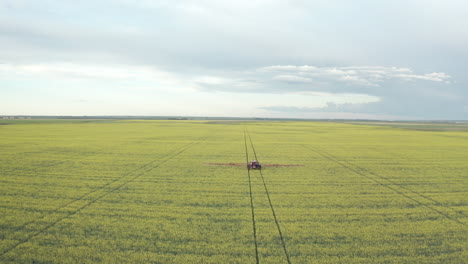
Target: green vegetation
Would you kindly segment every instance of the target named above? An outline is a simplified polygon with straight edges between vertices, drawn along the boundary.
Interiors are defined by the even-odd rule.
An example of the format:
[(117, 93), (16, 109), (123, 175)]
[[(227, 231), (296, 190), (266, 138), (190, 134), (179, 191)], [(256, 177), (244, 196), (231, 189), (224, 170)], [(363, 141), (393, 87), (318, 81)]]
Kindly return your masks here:
[[(245, 163), (244, 128), (250, 132), (259, 160), (264, 164), (297, 164), (303, 167), (266, 167), (262, 171), (290, 258), (293, 263), (467, 263), (468, 250), (468, 131), (416, 131), (389, 127), (315, 122), (229, 122), (105, 120), (52, 121), (22, 120), (0, 125), (0, 263), (256, 263), (247, 172), (243, 166), (209, 166), (204, 163)], [(260, 263), (288, 263), (286, 258), (259, 171), (251, 171), (252, 189)]]

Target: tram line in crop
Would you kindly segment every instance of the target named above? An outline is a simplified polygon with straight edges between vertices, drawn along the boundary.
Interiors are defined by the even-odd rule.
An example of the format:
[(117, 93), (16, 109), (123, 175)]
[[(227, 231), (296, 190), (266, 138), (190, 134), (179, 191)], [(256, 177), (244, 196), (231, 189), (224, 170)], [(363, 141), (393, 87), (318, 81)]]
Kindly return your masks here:
[[(136, 180), (150, 171), (160, 166), (184, 152), (192, 146), (202, 141), (206, 140), (209, 136), (206, 136), (183, 146), (183, 147), (166, 156), (163, 160), (160, 159), (154, 160), (131, 172), (121, 177), (117, 178), (93, 191), (87, 193), (61, 206), (56, 208), (52, 211), (34, 220), (22, 225), (19, 229), (23, 229), (28, 225), (35, 224), (46, 217), (58, 212), (61, 209), (63, 209), (77, 202), (85, 200), (84, 198), (100, 191), (104, 191), (104, 193), (93, 199), (91, 199), (83, 205), (71, 211), (49, 223), (37, 231), (22, 239), (21, 240), (0, 252), (0, 258), (23, 244), (28, 242), (35, 237), (42, 234), (63, 220), (78, 213), (105, 197), (117, 191), (126, 185)], [(122, 180), (124, 181), (106, 192), (105, 189), (115, 183)]]
[[(409, 191), (414, 194), (420, 197), (428, 200), (434, 202), (434, 200), (426, 198), (426, 196), (419, 193), (403, 186), (377, 174), (369, 171), (356, 165), (346, 161), (341, 161), (333, 155), (323, 150), (319, 150), (305, 145), (301, 146), (312, 151), (333, 162), (340, 165), (345, 168), (380, 185), (391, 190), (404, 197), (438, 214), (443, 216), (452, 221), (464, 226), (464, 227), (468, 227), (467, 224), (453, 217), (447, 213), (440, 210), (431, 205), (422, 202), (409, 195), (401, 190), (401, 189)], [(439, 203), (435, 203), (447, 209), (452, 209)], [(352, 168), (350, 165), (357, 167), (359, 169)], [(367, 172), (368, 174), (362, 173), (363, 171)], [(373, 176), (369, 176), (369, 174)]]
[[(433, 198), (416, 191), (415, 191), (410, 188), (403, 186), (403, 185), (391, 180), (386, 177), (379, 175), (378, 174), (367, 169), (345, 160), (342, 161), (350, 165), (354, 166), (360, 170), (372, 175), (373, 175), (379, 178), (387, 181), (394, 185), (395, 185), (412, 193), (416, 195), (433, 203), (438, 206), (443, 207), (454, 212), (458, 214), (465, 215), (463, 212), (459, 211), (456, 210), (451, 207), (443, 205), (442, 203), (437, 200)], [(397, 159), (402, 159), (404, 158), (399, 155), (400, 154), (392, 153), (393, 156), (399, 158)], [(322, 152), (332, 155), (328, 153), (328, 152), (324, 151)], [(412, 160), (417, 160), (413, 158), (412, 158)]]
[[(270, 193), (267, 186), (264, 175), (260, 168), (259, 172), (263, 185), (269, 204), (276, 226), (281, 243), (288, 264), (291, 264), (290, 258), (288, 252), (283, 234), (279, 223), (278, 218), (273, 205), (271, 198)], [(247, 165), (249, 161), (248, 156), (247, 137), (248, 137), (256, 161), (258, 161), (257, 153), (254, 146), (252, 139), (248, 131), (244, 130), (244, 138), (246, 151)], [(252, 214), (254, 209), (251, 189), (251, 185), (250, 168), (247, 169), (249, 177), (249, 183), (251, 198)], [(257, 262), (258, 264), (258, 259), (257, 242), (256, 243)], [(255, 221), (254, 223), (254, 233), (256, 237), (255, 228)]]
[(122, 146), (124, 144), (119, 144), (112, 147), (108, 148), (107, 149), (95, 152), (91, 151), (83, 153), (75, 154), (70, 157), (63, 158), (54, 162), (47, 164), (40, 165), (30, 168), (23, 168), (18, 172), (18, 168), (12, 169), (8, 171), (3, 171), (3, 173), (11, 175), (12, 173), (16, 176), (20, 175), (19, 173), (23, 173), (22, 175), (28, 175), (24, 173), (33, 172), (35, 172), (36, 173), (41, 170), (45, 168), (52, 168), (61, 165), (69, 163), (78, 159), (88, 158), (88, 157), (97, 155), (101, 155), (105, 153), (111, 149), (113, 149), (116, 147)]
[[(17, 229), (24, 229), (28, 225), (32, 224), (40, 220), (53, 213), (55, 213), (64, 208), (78, 201), (84, 200), (91, 195), (98, 192), (103, 190), (108, 187), (114, 183), (122, 180), (128, 177), (132, 177), (135, 174), (148, 172), (161, 164), (155, 164), (162, 159), (158, 158), (120, 177), (114, 179), (105, 184), (70, 201), (54, 209), (47, 214), (25, 223)], [(185, 146), (188, 148), (196, 142), (192, 142)], [(205, 140), (207, 137), (199, 138), (199, 142)], [(168, 154), (167, 156), (172, 154)]]
[[(252, 185), (251, 178), (250, 169), (247, 169), (249, 187), (250, 203), (251, 208), (251, 212), (253, 228), (253, 235), (254, 239), (255, 251), (256, 263), (258, 264), (259, 262), (258, 248), (257, 239), (256, 223), (255, 218), (255, 213), (253, 201)], [(246, 164), (248, 164), (249, 160), (247, 142), (246, 136), (246, 132), (244, 129), (244, 140), (245, 146), (246, 160)]]

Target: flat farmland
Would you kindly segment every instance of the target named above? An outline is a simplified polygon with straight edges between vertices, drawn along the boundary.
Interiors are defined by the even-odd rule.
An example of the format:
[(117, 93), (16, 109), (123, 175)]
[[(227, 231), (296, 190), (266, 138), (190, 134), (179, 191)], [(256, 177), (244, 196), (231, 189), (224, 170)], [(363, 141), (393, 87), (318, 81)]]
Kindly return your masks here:
[[(5, 120), (0, 127), (0, 263), (356, 263), (468, 263), (468, 132), (461, 130), (440, 131), (403, 129), (397, 127), (317, 122), (238, 122), (103, 120)], [(210, 165), (206, 163), (246, 163), (246, 149), (251, 161), (256, 156), (264, 166), (262, 170), (247, 170), (245, 166)], [(302, 165), (290, 167), (274, 167), (267, 164)]]

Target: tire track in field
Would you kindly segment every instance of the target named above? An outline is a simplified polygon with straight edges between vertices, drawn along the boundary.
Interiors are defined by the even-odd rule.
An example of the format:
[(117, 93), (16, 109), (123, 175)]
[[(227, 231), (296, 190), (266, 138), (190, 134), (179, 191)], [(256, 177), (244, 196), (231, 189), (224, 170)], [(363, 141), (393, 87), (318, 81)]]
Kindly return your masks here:
[[(365, 172), (373, 175), (379, 178), (387, 181), (418, 196), (419, 196), (424, 199), (428, 200), (432, 202), (436, 205), (447, 209), (452, 211), (457, 214), (464, 215), (465, 215), (465, 213), (461, 211), (457, 211), (457, 210), (449, 206), (444, 205), (436, 199), (413, 190), (412, 189), (405, 186), (378, 174), (369, 170), (369, 169), (364, 168), (345, 160), (342, 160), (345, 162)], [(401, 160), (405, 160), (405, 158), (400, 155), (396, 153), (390, 153), (390, 154), (395, 157), (396, 157)], [(427, 163), (426, 162), (425, 160), (412, 158), (413, 159), (410, 160)], [(378, 150), (374, 149), (374, 151), (382, 153), (383, 151)], [(322, 150), (323, 152), (328, 154), (331, 155), (331, 154), (327, 152)]]
[[(272, 213), (278, 232), (280, 239), (286, 258), (288, 264), (292, 264), (291, 263), (289, 255), (281, 228), (271, 199), (269, 191), (266, 184), (262, 170), (260, 169), (259, 171), (265, 191)], [(258, 161), (258, 158), (254, 147), (253, 142), (250, 136), (250, 134), (248, 134), (249, 140), (256, 160)]]
[[(372, 174), (374, 177), (368, 175), (347, 165), (331, 154), (322, 150), (322, 151), (309, 147), (305, 145), (301, 145), (306, 149), (311, 150), (325, 158), (333, 162), (338, 164), (347, 169), (376, 183), (391, 190), (404, 197), (411, 200), (420, 205), (427, 208), (432, 211), (438, 214), (443, 216), (452, 221), (464, 226), (464, 227), (468, 227), (467, 224), (432, 206), (422, 202), (412, 197), (397, 188), (404, 189), (406, 189), (398, 184), (392, 183), (386, 183), (382, 180), (388, 180), (376, 174)], [(392, 185), (398, 186), (396, 188), (391, 186)], [(353, 165), (359, 168), (359, 166)], [(446, 208), (445, 206), (442, 207)]]
[(153, 161), (147, 164), (136, 170), (131, 173), (124, 176), (116, 179), (95, 190), (84, 195), (79, 198), (72, 201), (56, 209), (52, 212), (38, 219), (31, 223), (32, 224), (37, 222), (42, 219), (55, 213), (57, 213), (58, 210), (63, 209), (69, 205), (79, 201), (84, 201), (82, 198), (99, 191), (105, 191), (105, 188), (116, 182), (125, 178), (131, 178), (119, 184), (106, 192), (87, 202), (83, 205), (67, 213), (63, 216), (59, 216), (58, 218), (37, 231), (2, 251), (0, 254), (0, 258), (1, 257), (15, 249), (19, 246), (29, 241), (33, 238), (43, 233), (57, 224), (63, 220), (69, 217), (77, 214), (84, 209), (90, 206), (101, 199), (108, 195), (113, 193), (129, 183), (134, 181), (143, 175), (152, 170), (158, 167), (177, 156), (181, 154), (195, 144), (200, 141), (206, 140), (207, 136), (194, 142), (192, 142), (177, 150), (172, 154), (167, 155), (165, 159), (156, 164), (155, 164), (158, 160)]
[(17, 229), (22, 229), (26, 227), (27, 225), (32, 224), (42, 219), (51, 214), (55, 213), (59, 210), (64, 208), (78, 201), (84, 200), (86, 197), (103, 190), (107, 187), (116, 182), (132, 176), (133, 174), (138, 173), (141, 171), (147, 172), (152, 169), (155, 163), (161, 159), (159, 158), (158, 158), (144, 165), (139, 168), (124, 175), (120, 177), (118, 177), (91, 191), (84, 194), (79, 197), (72, 200), (54, 209), (48, 214), (42, 216), (31, 221), (25, 223)]
[[(106, 152), (104, 151), (99, 151), (97, 152), (87, 152), (84, 154), (76, 154), (71, 157), (67, 157), (56, 161), (49, 164), (42, 165), (38, 165), (32, 168), (27, 169), (23, 169), (19, 172), (26, 172), (37, 171), (41, 169), (46, 168), (54, 167), (59, 165), (68, 163), (68, 162), (76, 160), (78, 158), (82, 158), (91, 156), (96, 155), (100, 155)], [(4, 173), (8, 174), (11, 173), (16, 173), (14, 172), (18, 170), (17, 169), (13, 169)], [(124, 145), (126, 144), (119, 144), (116, 146), (111, 147), (108, 149), (113, 149), (118, 146)]]
[[(159, 158), (154, 160), (144, 165), (139, 168), (120, 177), (118, 177), (91, 191), (86, 193), (81, 196), (54, 209), (47, 214), (33, 220), (25, 223), (16, 229), (20, 230), (28, 226), (26, 225), (32, 224), (42, 219), (51, 214), (55, 213), (59, 210), (64, 208), (78, 201), (84, 200), (84, 198), (100, 191), (104, 189), (114, 183), (121, 180), (131, 176), (136, 173), (139, 173), (139, 171), (149, 169), (143, 173), (145, 173), (153, 169), (154, 164), (159, 161), (164, 157)], [(204, 141), (209, 137), (202, 137), (196, 140), (199, 141)], [(192, 142), (184, 147), (188, 147), (196, 143), (196, 142)], [(165, 156), (171, 155), (170, 153)], [(99, 153), (104, 153), (103, 151)]]
[[(256, 264), (259, 264), (258, 246), (257, 241), (257, 237), (256, 224), (254, 207), (253, 200), (252, 186), (250, 170), (247, 166), (247, 170), (249, 186), (250, 202), (252, 219), (253, 229), (253, 233), (255, 249)], [(248, 149), (247, 145), (246, 132), (244, 129), (244, 139), (246, 155), (246, 159), (247, 165), (249, 162)]]
[[(70, 157), (64, 159), (62, 159), (52, 163), (44, 165), (36, 165), (36, 166), (32, 168), (22, 169), (19, 172), (17, 168), (9, 170), (10, 171), (2, 172), (6, 175), (9, 174), (13, 174), (18, 175), (18, 171), (19, 173), (24, 172), (36, 172), (41, 169), (46, 168), (54, 167), (59, 165), (67, 163), (73, 160), (75, 160), (76, 157)], [(79, 155), (78, 157), (83, 157), (83, 156), (83, 155)], [(84, 156), (87, 156), (89, 155), (84, 155)], [(89, 154), (90, 157), (91, 154)]]
[[(435, 205), (442, 207), (443, 207), (448, 210), (450, 210), (457, 214), (460, 214), (464, 215), (464, 213), (460, 212), (453, 208), (445, 205), (433, 198), (416, 191), (412, 190), (412, 189), (405, 186), (404, 185), (380, 175), (356, 164), (350, 162), (346, 160), (341, 160), (344, 162), (364, 172), (372, 175), (378, 178), (386, 181), (393, 185), (397, 186), (420, 197), (420, 198), (425, 199), (431, 202)], [(332, 155), (326, 151), (323, 150), (321, 151), (331, 156), (334, 156)], [(398, 157), (401, 159), (403, 159), (395, 154), (394, 156)]]
[[(378, 178), (379, 179), (389, 182), (389, 184), (394, 185), (409, 192), (415, 194), (413, 195), (419, 196), (420, 199), (426, 200), (433, 203), (434, 205), (442, 207), (456, 214), (459, 214), (464, 215), (463, 212), (459, 212), (449, 206), (444, 205), (440, 202), (426, 195), (422, 194), (407, 187), (402, 184), (399, 183), (380, 175), (365, 168), (350, 162), (346, 160), (340, 160), (352, 166), (353, 166), (359, 170), (372, 175)], [(338, 158), (328, 152), (324, 150), (322, 150), (322, 152), (338, 160)]]

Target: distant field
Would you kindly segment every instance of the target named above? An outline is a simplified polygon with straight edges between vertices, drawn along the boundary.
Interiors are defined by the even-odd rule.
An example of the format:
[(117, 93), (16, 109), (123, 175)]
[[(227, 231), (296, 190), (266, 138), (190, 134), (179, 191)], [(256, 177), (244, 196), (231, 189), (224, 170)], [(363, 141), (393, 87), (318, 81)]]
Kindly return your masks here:
[[(256, 263), (256, 243), (259, 263), (289, 263), (316, 263), (468, 263), (468, 131), (432, 131), (442, 129), (426, 129), (422, 131), (382, 125), (311, 122), (264, 122), (96, 120), (0, 120), (0, 263)], [(304, 165), (292, 167), (266, 167), (261, 171), (251, 171), (250, 181), (245, 166), (213, 166), (205, 163), (242, 163), (246, 161), (244, 134), (245, 128), (251, 137), (259, 161), (265, 164), (281, 164)], [(249, 158), (254, 159), (252, 148), (248, 143)]]
[(456, 122), (455, 121), (449, 122), (416, 122), (395, 122), (373, 121), (348, 121), (347, 123), (356, 124), (371, 125), (392, 127), (396, 128), (413, 130), (428, 131), (468, 131), (468, 121), (464, 121)]

